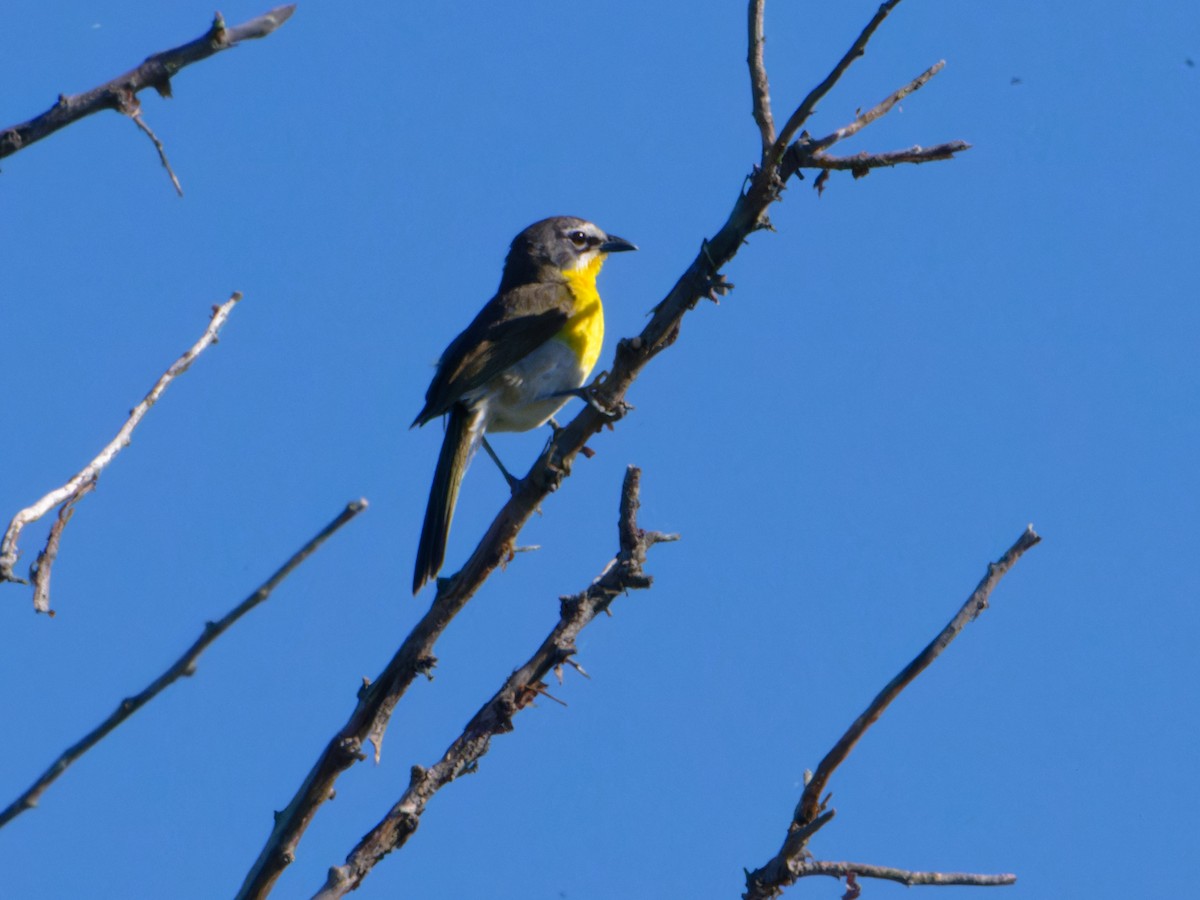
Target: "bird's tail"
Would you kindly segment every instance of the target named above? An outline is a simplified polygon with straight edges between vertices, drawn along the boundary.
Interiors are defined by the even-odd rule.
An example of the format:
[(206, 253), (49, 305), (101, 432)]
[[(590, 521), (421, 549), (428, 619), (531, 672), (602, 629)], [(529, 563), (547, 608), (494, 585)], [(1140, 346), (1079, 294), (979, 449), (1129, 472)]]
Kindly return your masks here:
[(416, 560), (413, 583), (414, 596), (427, 581), (434, 578), (443, 565), (451, 522), (463, 477), (473, 452), (482, 434), (480, 413), (455, 403), (447, 415), (445, 436), (438, 459), (423, 524)]

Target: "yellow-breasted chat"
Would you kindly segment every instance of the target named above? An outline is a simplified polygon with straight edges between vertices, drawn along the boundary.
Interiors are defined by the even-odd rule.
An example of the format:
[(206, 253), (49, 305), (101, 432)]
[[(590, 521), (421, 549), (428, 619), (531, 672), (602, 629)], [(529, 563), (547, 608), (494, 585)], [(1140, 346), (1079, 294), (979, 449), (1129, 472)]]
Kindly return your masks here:
[(444, 351), (413, 428), (446, 415), (445, 436), (436, 466), (419, 543), (413, 582), (414, 594), (441, 569), (458, 494), (466, 468), (488, 431), (528, 431), (545, 423), (581, 388), (599, 358), (604, 332), (603, 308), (595, 282), (608, 252), (637, 250), (633, 244), (579, 218), (562, 216), (544, 219), (526, 228), (512, 242), (497, 293)]

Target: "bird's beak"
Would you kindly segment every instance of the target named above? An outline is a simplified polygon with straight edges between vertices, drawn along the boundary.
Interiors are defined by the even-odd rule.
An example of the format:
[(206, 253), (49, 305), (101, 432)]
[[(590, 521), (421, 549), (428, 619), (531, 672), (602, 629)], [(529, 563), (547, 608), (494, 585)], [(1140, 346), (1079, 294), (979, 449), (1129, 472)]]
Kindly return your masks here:
[(609, 234), (606, 238), (604, 242), (600, 244), (598, 249), (602, 252), (606, 253), (628, 251), (633, 251), (638, 249), (636, 245), (622, 238)]

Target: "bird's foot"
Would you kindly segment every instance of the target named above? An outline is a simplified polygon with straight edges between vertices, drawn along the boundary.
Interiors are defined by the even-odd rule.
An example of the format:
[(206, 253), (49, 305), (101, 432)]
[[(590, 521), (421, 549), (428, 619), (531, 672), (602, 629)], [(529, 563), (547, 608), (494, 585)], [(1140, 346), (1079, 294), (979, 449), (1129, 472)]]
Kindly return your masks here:
[(562, 392), (564, 396), (574, 396), (579, 398), (604, 417), (614, 420), (620, 418), (633, 409), (631, 405), (619, 400), (611, 406), (607, 406), (600, 402), (594, 385), (590, 385)]

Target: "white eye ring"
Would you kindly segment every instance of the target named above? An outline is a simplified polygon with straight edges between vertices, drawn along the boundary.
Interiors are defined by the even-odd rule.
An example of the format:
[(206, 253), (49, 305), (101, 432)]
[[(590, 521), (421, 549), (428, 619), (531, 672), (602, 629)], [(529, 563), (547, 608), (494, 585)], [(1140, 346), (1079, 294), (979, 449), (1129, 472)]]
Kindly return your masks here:
[(588, 242), (586, 234), (580, 230), (570, 232), (567, 236), (568, 238), (576, 247), (581, 249), (587, 246)]

